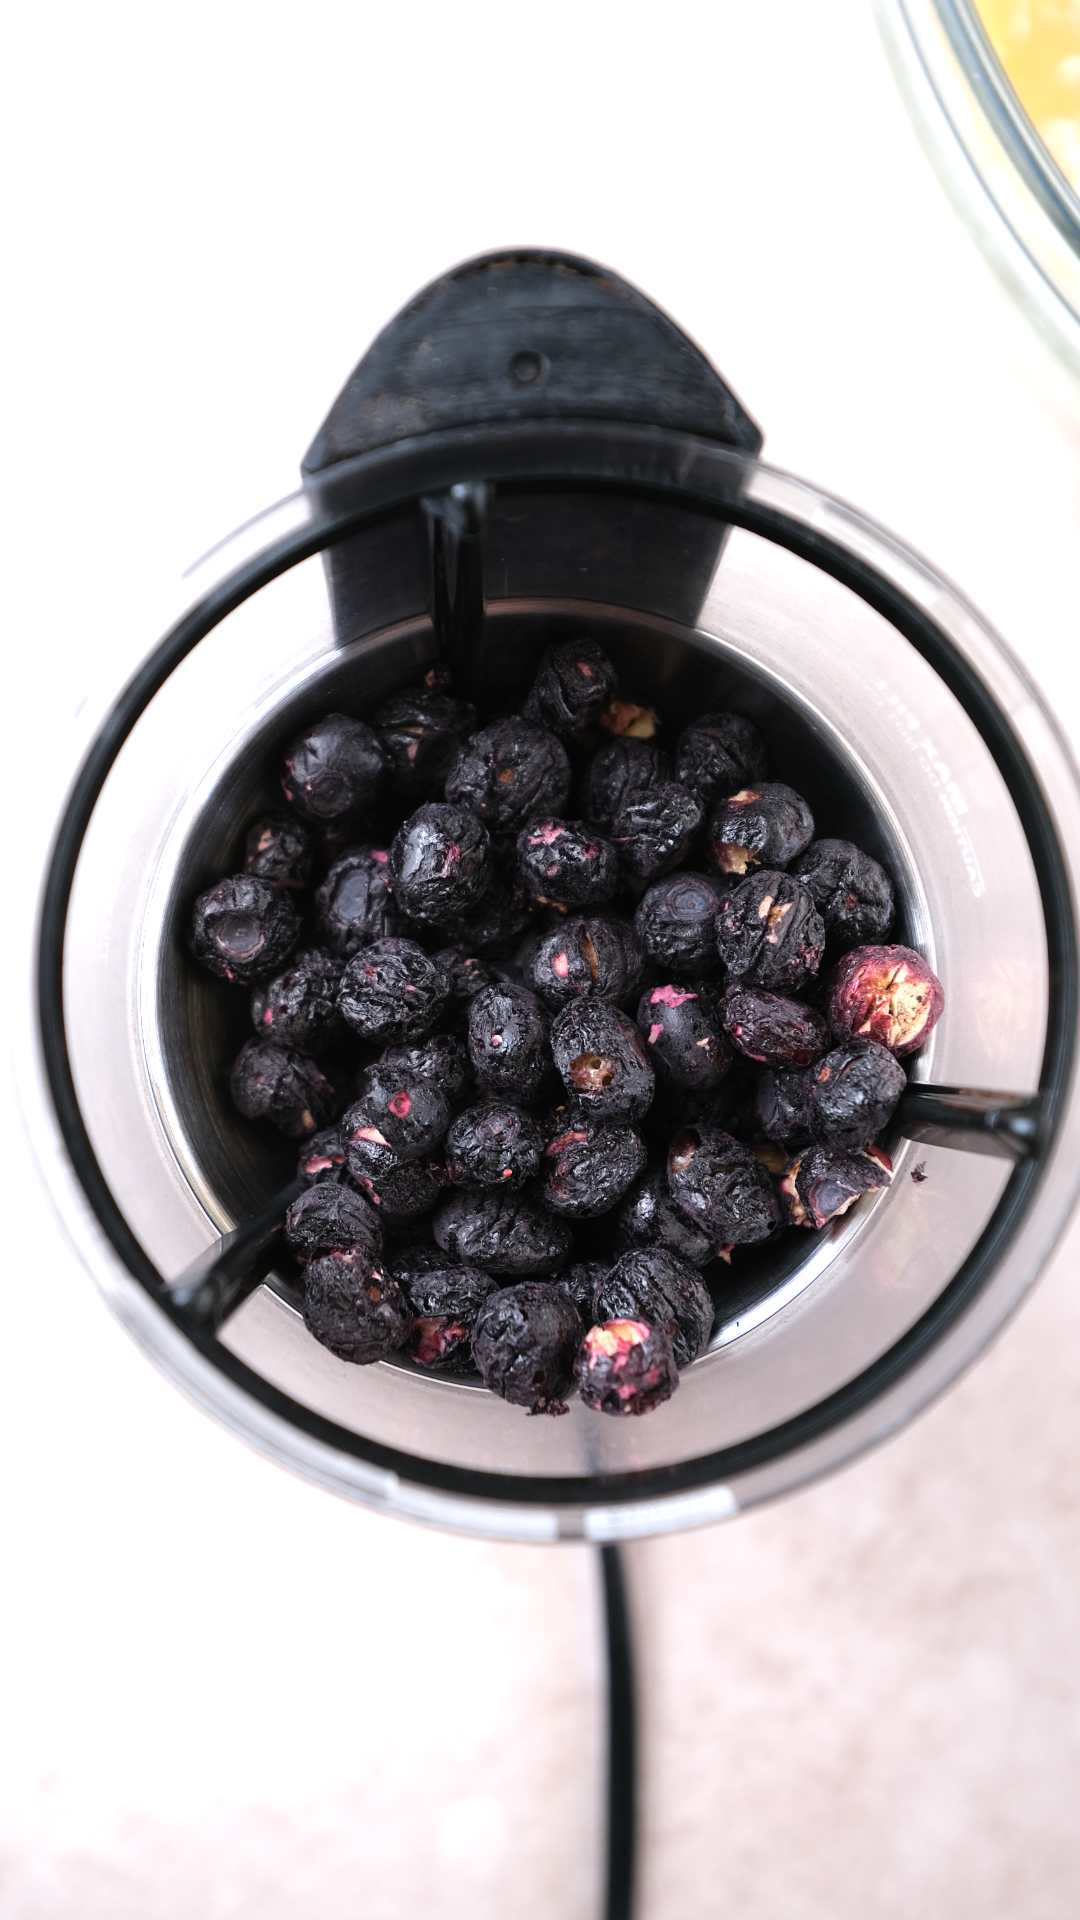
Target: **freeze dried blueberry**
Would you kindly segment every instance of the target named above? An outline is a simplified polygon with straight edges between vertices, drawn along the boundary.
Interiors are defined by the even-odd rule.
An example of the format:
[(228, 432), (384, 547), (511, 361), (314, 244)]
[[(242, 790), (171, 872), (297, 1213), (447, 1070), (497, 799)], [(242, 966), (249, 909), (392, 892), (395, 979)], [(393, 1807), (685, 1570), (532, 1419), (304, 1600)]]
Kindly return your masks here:
[(330, 1183), (311, 1185), (292, 1205), (285, 1215), (285, 1239), (298, 1260), (305, 1261), (334, 1249), (352, 1248), (366, 1253), (372, 1262), (378, 1261), (382, 1250), (383, 1234), (382, 1225), (375, 1211), (363, 1197), (349, 1187)]
[(447, 1261), (444, 1252), (429, 1242), (404, 1243), (399, 1240), (386, 1244), (383, 1264), (401, 1288), (412, 1308), (412, 1286), (429, 1273), (446, 1270)]
[(509, 983), (486, 988), (472, 1000), (469, 1013), (468, 1046), (478, 1078), (489, 1092), (527, 1103), (538, 1095), (551, 1069), (546, 1015), (538, 999), (526, 989)]
[(304, 817), (323, 825), (342, 821), (370, 806), (385, 779), (387, 755), (375, 731), (359, 720), (340, 714), (330, 714), (293, 741), (286, 751), (282, 784), (286, 797)]
[(815, 1009), (780, 995), (744, 985), (729, 988), (722, 1002), (721, 1013), (724, 1028), (737, 1048), (748, 1058), (771, 1066), (798, 1067), (809, 1065), (828, 1048), (830, 1036), (825, 1018)]
[(570, 767), (564, 748), (553, 734), (516, 716), (511, 716), (473, 734), (446, 782), (446, 800), (472, 810), (494, 832), (516, 832), (530, 815), (548, 809), (557, 814), (563, 809), (570, 789)]
[(824, 927), (808, 889), (791, 876), (766, 869), (727, 889), (716, 921), (717, 943), (720, 956), (734, 982), (781, 992), (797, 989), (818, 971), (824, 944)]
[(560, 1275), (557, 1283), (570, 1295), (581, 1317), (583, 1326), (587, 1328), (594, 1323), (592, 1304), (596, 1290), (610, 1270), (610, 1262), (587, 1261), (573, 1264)]
[(491, 886), (492, 866), (490, 843), (485, 827), (467, 808), (441, 803), (428, 803), (414, 812), (397, 833), (390, 850), (388, 870), (395, 897), (404, 912), (414, 919), (444, 926), (475, 911)]
[(547, 650), (541, 660), (533, 686), (523, 706), (523, 717), (560, 735), (566, 735), (591, 727), (618, 689), (617, 675), (611, 662), (596, 642), (582, 639), (558, 644)]
[(694, 790), (705, 803), (767, 781), (766, 747), (753, 723), (739, 715), (727, 713), (707, 713), (692, 722), (680, 735), (676, 747), (676, 777)]
[(487, 1387), (512, 1404), (527, 1408), (530, 1413), (562, 1414), (567, 1411), (563, 1398), (573, 1385), (573, 1365), (582, 1335), (581, 1319), (569, 1295), (561, 1287), (540, 1282), (527, 1282), (492, 1292), (482, 1305), (472, 1336), (473, 1357)]
[(470, 1266), (446, 1267), (444, 1255), (444, 1265), (414, 1278), (406, 1291), (415, 1317), (408, 1345), (409, 1356), (421, 1367), (449, 1371), (467, 1371), (472, 1367), (471, 1335), (483, 1302), (496, 1287), (496, 1281), (481, 1269)]
[(312, 842), (309, 834), (299, 821), (276, 815), (257, 820), (248, 831), (245, 844), (245, 871), (260, 879), (295, 889), (302, 889), (308, 884), (312, 860)]
[(881, 940), (892, 924), (895, 907), (893, 881), (877, 861), (847, 840), (826, 838), (814, 841), (794, 863), (792, 871), (808, 888), (823, 919), (830, 943), (847, 948)]
[(490, 1099), (468, 1109), (455, 1120), (447, 1135), (445, 1152), (449, 1177), (455, 1185), (466, 1188), (498, 1187), (508, 1192), (520, 1188), (539, 1168), (544, 1145), (538, 1123), (520, 1107)]
[(524, 963), (526, 983), (551, 1009), (560, 1009), (579, 999), (623, 1000), (638, 988), (644, 975), (644, 961), (632, 926), (615, 916), (597, 915), (570, 919), (543, 937), (531, 951)]
[(452, 941), (459, 949), (495, 959), (505, 959), (517, 949), (532, 920), (534, 909), (523, 893), (505, 888), (496, 880), (472, 913), (440, 925), (439, 938)]
[(771, 1140), (784, 1141), (810, 1133), (810, 1073), (804, 1069), (768, 1071), (756, 1083), (755, 1116), (762, 1132)]
[(335, 1126), (315, 1133), (305, 1142), (297, 1164), (297, 1178), (309, 1184), (324, 1183), (346, 1184), (348, 1180), (345, 1152), (340, 1137), (339, 1129)]
[(637, 879), (652, 880), (678, 866), (687, 856), (704, 817), (704, 807), (691, 790), (677, 782), (669, 781), (647, 788), (635, 788), (626, 793), (610, 830), (612, 843), (624, 868)]
[(809, 1074), (807, 1093), (810, 1127), (819, 1141), (856, 1153), (863, 1149), (888, 1122), (907, 1083), (903, 1069), (887, 1049), (873, 1041), (855, 1040), (830, 1050)]
[(413, 1046), (402, 1044), (385, 1049), (378, 1064), (379, 1071), (413, 1074), (436, 1083), (452, 1107), (458, 1104), (471, 1088), (473, 1081), (472, 1065), (465, 1043), (455, 1035), (435, 1034)]
[(644, 1041), (634, 1023), (618, 1009), (605, 1002), (585, 1000), (572, 1003), (552, 1022), (551, 1048), (555, 1063), (567, 1091), (583, 1112), (602, 1118), (638, 1119), (647, 1111), (653, 1096), (655, 1082)]
[(248, 1119), (268, 1119), (288, 1137), (298, 1138), (315, 1133), (332, 1119), (339, 1105), (337, 1093), (313, 1061), (294, 1049), (273, 1042), (253, 1039), (244, 1044), (229, 1075), (232, 1097), (239, 1111)]
[(594, 1410), (617, 1416), (645, 1415), (667, 1401), (678, 1387), (679, 1379), (672, 1339), (666, 1329), (637, 1320), (619, 1319), (592, 1326), (586, 1333), (573, 1368), (583, 1403)]
[(437, 1023), (449, 998), (449, 980), (414, 941), (386, 937), (362, 949), (347, 963), (340, 986), (339, 1004), (346, 1021), (364, 1038), (375, 1043), (420, 1039)]
[(606, 1120), (577, 1121), (571, 1114), (566, 1125), (545, 1148), (544, 1167), (539, 1191), (544, 1204), (554, 1212), (574, 1218), (592, 1218), (604, 1213), (616, 1204), (643, 1169), (647, 1157), (644, 1142), (632, 1127)]
[(519, 867), (529, 893), (541, 904), (577, 908), (602, 904), (611, 898), (618, 885), (618, 860), (613, 846), (579, 821), (568, 821), (552, 816), (536, 815), (525, 824), (516, 840)]
[(828, 1021), (837, 1038), (855, 1036), (873, 1040), (901, 1058), (921, 1048), (940, 1016), (945, 1002), (941, 982), (919, 954), (903, 945), (858, 947), (844, 956), (834, 970), (829, 983)]
[(342, 967), (332, 956), (318, 949), (304, 949), (293, 955), (287, 971), (253, 990), (251, 1005), (252, 1020), (259, 1036), (304, 1050), (320, 1051), (327, 1044), (339, 1026), (337, 999)]
[(435, 1241), (456, 1260), (500, 1274), (554, 1273), (564, 1263), (572, 1243), (571, 1228), (524, 1196), (492, 1187), (477, 1192), (456, 1190), (445, 1198), (436, 1215), (433, 1225)]
[(388, 882), (388, 850), (365, 845), (352, 848), (335, 861), (314, 897), (316, 920), (320, 932), (330, 950), (345, 959), (377, 940), (401, 935), (405, 927)]
[[(382, 1129), (372, 1126), (361, 1102), (342, 1121), (342, 1136), (350, 1175), (385, 1221), (394, 1224), (421, 1216), (432, 1208), (443, 1190), (441, 1163), (416, 1159), (404, 1160), (378, 1136)], [(355, 1131), (349, 1124), (355, 1114)]]
[(708, 1342), (714, 1315), (712, 1300), (696, 1269), (666, 1249), (656, 1246), (623, 1253), (597, 1290), (593, 1303), (596, 1320), (601, 1323), (613, 1320), (638, 1320), (664, 1329), (672, 1340), (676, 1365), (680, 1370), (694, 1360)]
[(852, 1154), (833, 1146), (811, 1145), (788, 1164), (779, 1183), (784, 1216), (788, 1224), (818, 1230), (842, 1215), (865, 1193), (882, 1189), (891, 1184), (893, 1167), (887, 1156), (878, 1148)]
[(405, 1343), (412, 1321), (405, 1298), (395, 1281), (361, 1250), (336, 1250), (311, 1260), (304, 1273), (303, 1318), (310, 1333), (340, 1359), (363, 1365), (379, 1361)]
[(779, 1209), (766, 1171), (750, 1149), (719, 1129), (702, 1126), (686, 1128), (672, 1141), (668, 1157), (668, 1185), (675, 1204), (719, 1245), (746, 1244), (766, 1238), (779, 1221)]
[(616, 1243), (620, 1250), (660, 1246), (696, 1267), (703, 1267), (714, 1257), (717, 1250), (716, 1242), (675, 1206), (668, 1189), (666, 1173), (658, 1169), (646, 1175), (627, 1195), (619, 1209), (616, 1224)]
[(298, 910), (285, 888), (247, 874), (228, 878), (200, 895), (194, 904), (189, 939), (190, 950), (197, 961), (220, 978), (246, 986), (270, 977), (281, 968), (299, 938), (301, 924)]
[(447, 1011), (448, 1020), (457, 1028), (465, 1026), (471, 1000), (485, 987), (494, 983), (495, 976), (489, 963), (478, 954), (461, 952), (457, 947), (445, 947), (433, 954), (433, 962), (446, 976), (450, 983), (450, 999)]
[(669, 983), (645, 990), (637, 1008), (637, 1023), (645, 1038), (656, 1072), (684, 1088), (710, 1091), (719, 1085), (731, 1065), (733, 1053), (722, 1024), (720, 999), (705, 986), (681, 986)]
[(696, 976), (719, 970), (715, 920), (724, 896), (724, 883), (708, 875), (686, 872), (677, 872), (653, 884), (643, 896), (635, 911), (634, 928), (644, 955), (665, 970)]
[(432, 1080), (381, 1062), (364, 1071), (361, 1098), (350, 1108), (341, 1123), (343, 1138), (354, 1141), (366, 1127), (372, 1140), (388, 1148), (401, 1160), (429, 1159), (445, 1135), (451, 1119), (451, 1106), (442, 1088)]
[(370, 716), (389, 761), (389, 789), (413, 804), (438, 793), (467, 739), (479, 724), (475, 709), (469, 704), (443, 693), (424, 688), (412, 688), (391, 696)]
[(605, 744), (592, 758), (585, 778), (584, 797), (586, 817), (606, 833), (610, 832), (629, 794), (635, 790), (648, 790), (671, 780), (671, 758), (651, 740), (617, 738)]
[(741, 875), (758, 868), (783, 868), (807, 847), (813, 837), (813, 816), (805, 800), (785, 783), (773, 782), (746, 788), (718, 802), (710, 816), (706, 836), (706, 851), (712, 864), (728, 874)]

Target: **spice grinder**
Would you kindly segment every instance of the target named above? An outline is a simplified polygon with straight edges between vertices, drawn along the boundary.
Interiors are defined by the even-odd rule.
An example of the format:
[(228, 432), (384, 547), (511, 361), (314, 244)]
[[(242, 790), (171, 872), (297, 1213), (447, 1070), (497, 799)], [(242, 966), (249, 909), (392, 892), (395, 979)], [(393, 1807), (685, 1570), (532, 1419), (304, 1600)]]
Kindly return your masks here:
[[(760, 429), (694, 344), (643, 295), (597, 264), (566, 255), (518, 250), (471, 261), (427, 287), (380, 335), (347, 383), (305, 458), (301, 490), (214, 550), (185, 580), (183, 607), (115, 703), (70, 790), (42, 883), (35, 991), (36, 1059), (25, 1090), (40, 1159), (68, 1226), (122, 1322), (172, 1380), (231, 1429), (296, 1472), (382, 1510), (495, 1538), (608, 1542), (724, 1517), (838, 1465), (906, 1421), (972, 1359), (1031, 1284), (1067, 1218), (1080, 1177), (1075, 908), (1080, 789), (1067, 747), (1023, 670), (963, 595), (916, 554), (842, 502), (762, 463)], [(675, 726), (718, 707), (753, 719), (824, 833), (850, 837), (885, 864), (898, 888), (897, 939), (920, 951), (944, 983), (948, 1011), (916, 1058), (889, 1137), (894, 1182), (822, 1230), (738, 1251), (719, 1291), (713, 1336), (670, 1402), (647, 1420), (600, 1419), (575, 1401), (561, 1421), (528, 1419), (467, 1376), (422, 1375), (402, 1359), (352, 1366), (313, 1341), (273, 1256), (296, 1146), (244, 1123), (229, 1103), (228, 1072), (248, 1016), (193, 965), (184, 941), (193, 898), (236, 865), (248, 823), (272, 803), (285, 742), (329, 710), (363, 715), (440, 664), (489, 712), (514, 711), (546, 646), (586, 634)]]

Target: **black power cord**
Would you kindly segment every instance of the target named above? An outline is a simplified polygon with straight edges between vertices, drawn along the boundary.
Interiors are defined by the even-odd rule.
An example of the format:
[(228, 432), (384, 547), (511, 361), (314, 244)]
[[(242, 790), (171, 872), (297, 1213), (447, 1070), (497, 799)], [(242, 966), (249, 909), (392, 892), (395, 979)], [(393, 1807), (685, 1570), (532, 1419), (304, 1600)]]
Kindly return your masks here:
[(623, 1559), (617, 1546), (607, 1545), (600, 1548), (608, 1661), (608, 1735), (606, 1887), (604, 1911), (605, 1920), (632, 1920), (634, 1902), (637, 1822), (636, 1705), (632, 1642)]

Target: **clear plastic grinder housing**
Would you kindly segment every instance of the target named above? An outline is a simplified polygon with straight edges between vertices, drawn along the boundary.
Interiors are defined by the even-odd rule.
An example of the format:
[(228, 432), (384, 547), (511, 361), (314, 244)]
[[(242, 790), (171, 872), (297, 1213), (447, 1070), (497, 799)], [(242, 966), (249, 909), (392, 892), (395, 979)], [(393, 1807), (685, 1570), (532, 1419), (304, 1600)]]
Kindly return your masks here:
[[(978, 1352), (1035, 1277), (1069, 1213), (1078, 1180), (1075, 861), (1080, 842), (1080, 795), (1068, 751), (1026, 676), (972, 607), (922, 560), (845, 505), (761, 463), (759, 429), (697, 348), (643, 296), (606, 270), (570, 256), (519, 252), (473, 260), (430, 286), (388, 326), (353, 374), (306, 457), (302, 490), (214, 551), (189, 579), (186, 608), (121, 695), (72, 788), (44, 879), (37, 972), (39, 1150), (70, 1227), (121, 1319), (168, 1376), (226, 1425), (296, 1472), (386, 1511), (504, 1539), (609, 1541), (707, 1521), (787, 1490), (851, 1457), (910, 1417)], [(195, 894), (240, 864), (245, 827), (277, 794), (284, 742), (329, 709), (364, 715), (441, 659), (486, 712), (513, 712), (553, 639), (592, 635), (673, 728), (715, 707), (747, 713), (766, 736), (774, 769), (809, 798), (820, 834), (843, 834), (878, 855), (896, 879), (900, 938), (924, 954), (944, 981), (947, 1014), (915, 1062), (890, 1138), (895, 1181), (825, 1229), (737, 1255), (716, 1300), (714, 1336), (670, 1403), (645, 1420), (605, 1420), (575, 1402), (561, 1421), (531, 1420), (469, 1378), (422, 1375), (403, 1361), (351, 1367), (314, 1342), (272, 1260), (296, 1147), (241, 1120), (229, 1104), (227, 1069), (246, 1032), (247, 1010), (191, 963), (184, 938)]]

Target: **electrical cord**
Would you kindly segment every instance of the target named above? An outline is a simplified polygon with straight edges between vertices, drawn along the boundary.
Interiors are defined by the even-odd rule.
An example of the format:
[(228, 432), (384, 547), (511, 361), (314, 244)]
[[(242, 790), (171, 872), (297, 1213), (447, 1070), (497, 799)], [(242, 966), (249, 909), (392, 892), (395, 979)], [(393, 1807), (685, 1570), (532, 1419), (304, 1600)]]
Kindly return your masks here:
[(637, 1824), (636, 1705), (632, 1642), (623, 1559), (618, 1547), (608, 1544), (599, 1549), (603, 1587), (608, 1668), (607, 1850), (604, 1920), (632, 1920), (634, 1902)]

